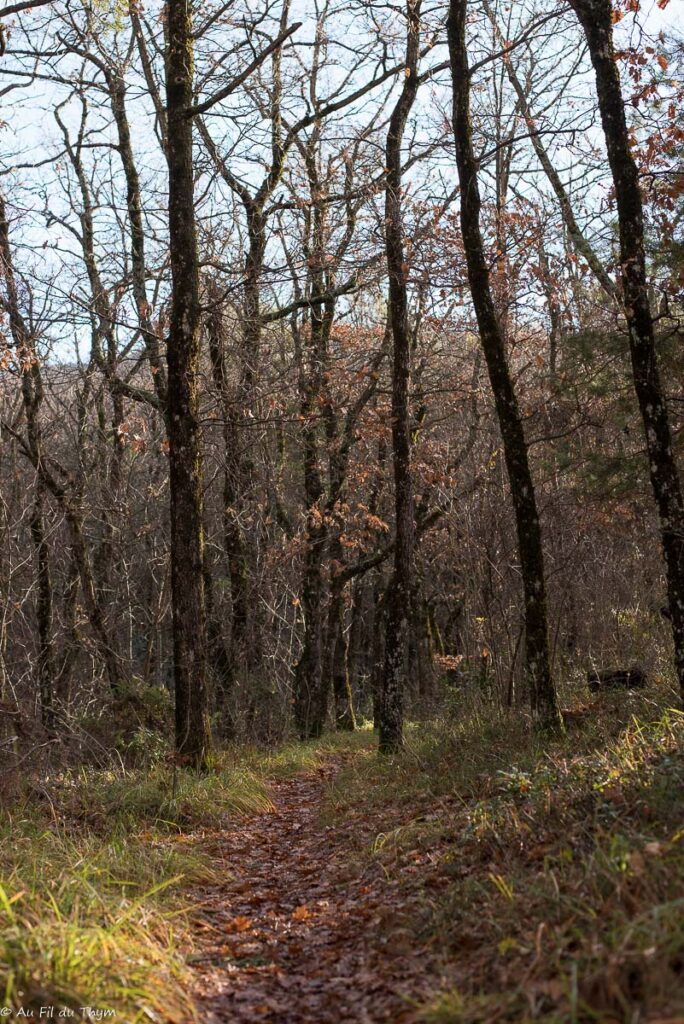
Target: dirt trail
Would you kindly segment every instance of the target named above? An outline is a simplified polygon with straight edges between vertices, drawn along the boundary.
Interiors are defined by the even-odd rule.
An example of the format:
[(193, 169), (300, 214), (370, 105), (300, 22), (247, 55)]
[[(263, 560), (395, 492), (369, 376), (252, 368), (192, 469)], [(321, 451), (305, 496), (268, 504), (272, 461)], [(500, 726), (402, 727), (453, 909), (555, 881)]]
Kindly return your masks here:
[(198, 892), (204, 906), (196, 919), (200, 953), (195, 959), (198, 1004), (206, 1024), (243, 1024), (263, 1021), (272, 1024), (326, 1024), (330, 1022), (408, 1022), (416, 1019), (416, 1008), (436, 987), (429, 952), (418, 947), (407, 924), (417, 908), (404, 889), (387, 880), (377, 865), (354, 867), (352, 842), (360, 827), (356, 822), (346, 830), (322, 825), (319, 818), (322, 789), (336, 769), (332, 767), (273, 786), (274, 810), (241, 823), (213, 838), (210, 852), (226, 864), (227, 883)]

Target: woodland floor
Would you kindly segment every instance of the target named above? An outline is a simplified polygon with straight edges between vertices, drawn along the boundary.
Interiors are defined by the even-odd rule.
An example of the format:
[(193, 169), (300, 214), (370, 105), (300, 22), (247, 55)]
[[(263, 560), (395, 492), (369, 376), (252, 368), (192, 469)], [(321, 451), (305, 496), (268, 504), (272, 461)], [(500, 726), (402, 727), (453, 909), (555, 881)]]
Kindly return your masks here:
[(380, 1021), (407, 1022), (415, 1019), (416, 1011), (440, 984), (433, 952), (417, 945), (404, 925), (416, 912), (411, 893), (387, 876), (380, 863), (358, 859), (359, 823), (326, 825), (321, 813), (324, 791), (339, 770), (343, 759), (338, 758), (310, 773), (272, 785), (273, 809), (203, 840), (203, 850), (225, 865), (225, 882), (193, 893), (200, 908), (195, 919), (198, 953), (192, 960), (197, 975), (195, 996), (202, 1019), (215, 1024), (261, 1020), (283, 1024)]
[(212, 772), (172, 774), (166, 761), (136, 770), (63, 773), (48, 790), (31, 783), (0, 817), (0, 983), (8, 1010), (18, 1019), (49, 1004), (77, 1017), (81, 1007), (106, 1007), (123, 1024), (154, 1020), (177, 1024), (414, 1024), (684, 1024), (684, 714), (665, 690), (607, 697), (566, 709), (567, 735), (541, 741), (520, 715), (498, 715), (476, 704), (432, 723), (408, 724), (405, 750), (396, 758), (379, 758), (370, 729), (267, 751), (243, 746), (222, 750)]
[[(264, 767), (272, 806), (189, 839), (218, 868), (209, 885), (195, 885), (191, 966), (199, 1019), (210, 1024), (312, 1024), (422, 1021), (426, 1024), (498, 1024), (533, 1021), (554, 1024), (684, 1024), (684, 715), (668, 703), (638, 696), (588, 704), (567, 713), (568, 736), (540, 746), (522, 723), (465, 718), (448, 731), (412, 728), (402, 757), (379, 761), (370, 732), (308, 751), (315, 759), (284, 778)], [(304, 757), (307, 748), (293, 749), (288, 756)]]

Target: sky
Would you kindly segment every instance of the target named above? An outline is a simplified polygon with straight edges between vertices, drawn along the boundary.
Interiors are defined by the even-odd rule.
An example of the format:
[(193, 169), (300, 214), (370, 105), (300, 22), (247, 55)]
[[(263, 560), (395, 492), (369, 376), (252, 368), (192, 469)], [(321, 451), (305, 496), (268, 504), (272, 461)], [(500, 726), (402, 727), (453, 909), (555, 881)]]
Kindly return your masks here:
[[(25, 168), (3, 177), (13, 185), (10, 200), (16, 198), (16, 210), (22, 229), (15, 236), (15, 244), (33, 264), (33, 273), (43, 279), (45, 296), (49, 293), (56, 303), (74, 284), (62, 270), (66, 248), (77, 249), (77, 242), (64, 227), (46, 227), (44, 211), (49, 208), (58, 215), (66, 209), (56, 179), (66, 180), (65, 163), (30, 170)], [(61, 142), (52, 109), (58, 97), (64, 97), (64, 88), (39, 80), (19, 92), (10, 93), (2, 100), (5, 124), (2, 128), (5, 169), (12, 164), (40, 162), (56, 152)], [(132, 82), (129, 103), (134, 145), (142, 171), (151, 234), (159, 233), (159, 243), (150, 240), (150, 248), (163, 247), (164, 223), (163, 158), (152, 132), (149, 101), (134, 99), (140, 80)], [(646, 0), (637, 18), (628, 15), (615, 28), (619, 45), (639, 40), (644, 32), (653, 37), (660, 31), (684, 33), (684, 0), (672, 0), (663, 10), (655, 0)], [(417, 114), (437, 122), (440, 105), (448, 115), (448, 98), (439, 85), (424, 88), (416, 108)], [(56, 322), (51, 333), (58, 354), (63, 356), (80, 341), (87, 343), (87, 331)], [(338, 14), (347, 27), (341, 40), (340, 59), (344, 59), (345, 45), (353, 56), (354, 47), (362, 45), (352, 2)], [(437, 189), (449, 190), (457, 181), (454, 166), (448, 155), (441, 159), (434, 182)], [(106, 149), (97, 149), (92, 166), (93, 181), (106, 188), (110, 155)], [(307, 21), (297, 39), (312, 37), (311, 0), (294, 0), (292, 17)], [(608, 183), (600, 181), (600, 169), (585, 186), (585, 203), (599, 205)], [(45, 45), (49, 45), (52, 26), (40, 11), (22, 16), (23, 24), (45, 25)], [(568, 175), (573, 175), (573, 149), (559, 147), (555, 157)], [(578, 115), (578, 122), (593, 144), (601, 145), (599, 128), (586, 129), (586, 117)], [(249, 144), (236, 159), (248, 181), (252, 173), (244, 161), (254, 154)], [(65, 122), (75, 130), (78, 112), (73, 105), (62, 112)], [(219, 139), (223, 122), (220, 109), (215, 111), (209, 123)], [(446, 58), (444, 45), (424, 60), (423, 68)], [(564, 39), (556, 40), (559, 70), (572, 55), (563, 56)], [(106, 232), (113, 226), (99, 210), (97, 224)], [(11, 52), (0, 66), (0, 89), (4, 73), (12, 60)], [(419, 181), (421, 172), (415, 171), (409, 176), (417, 189), (426, 183)], [(233, 209), (222, 197), (229, 230)], [(14, 31), (9, 50), (17, 46), (20, 35)], [(585, 97), (591, 94), (591, 80), (585, 79)], [(372, 12), (386, 14), (384, 5), (375, 5)], [(106, 253), (108, 257), (117, 263), (117, 253)], [(118, 194), (118, 202), (123, 206), (123, 193)], [(574, 117), (569, 107), (564, 116)], [(346, 120), (353, 131), (353, 118)], [(329, 82), (334, 85), (334, 69)], [(531, 172), (539, 178), (538, 170)]]

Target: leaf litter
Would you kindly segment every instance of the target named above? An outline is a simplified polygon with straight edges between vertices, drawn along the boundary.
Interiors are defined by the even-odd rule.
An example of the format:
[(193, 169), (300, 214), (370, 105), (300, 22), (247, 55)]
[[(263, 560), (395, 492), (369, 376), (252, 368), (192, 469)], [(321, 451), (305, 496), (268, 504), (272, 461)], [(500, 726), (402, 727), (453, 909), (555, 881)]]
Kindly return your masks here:
[(334, 762), (305, 775), (273, 785), (273, 808), (202, 840), (227, 868), (223, 883), (194, 890), (196, 954), (191, 960), (196, 974), (195, 999), (206, 1024), (238, 1024), (259, 1021), (287, 1024), (394, 1022), (405, 1024), (418, 1019), (418, 1009), (440, 984), (433, 950), (416, 944), (404, 925), (412, 911), (410, 893), (396, 885), (376, 861), (354, 860), (359, 838), (352, 825), (325, 825), (319, 816), (324, 789), (339, 766)]

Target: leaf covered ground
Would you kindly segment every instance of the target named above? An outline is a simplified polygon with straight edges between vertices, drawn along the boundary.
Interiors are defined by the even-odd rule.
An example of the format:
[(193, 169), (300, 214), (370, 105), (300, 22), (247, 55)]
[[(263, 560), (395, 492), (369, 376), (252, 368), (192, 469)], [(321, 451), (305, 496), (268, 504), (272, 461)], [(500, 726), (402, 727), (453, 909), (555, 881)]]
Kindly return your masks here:
[(573, 709), (566, 738), (542, 745), (521, 717), (465, 708), (452, 719), (412, 726), (401, 757), (380, 759), (371, 729), (313, 744), (294, 744), (272, 755), (240, 747), (224, 753), (209, 776), (173, 775), (168, 768), (58, 776), (0, 816), (0, 978), (7, 1007), (113, 1007), (118, 1021), (303, 1024), (388, 1021), (460, 1024), (539, 1021), (545, 1024), (673, 1024), (684, 1021), (684, 717), (665, 692), (659, 698), (621, 695)]
[(278, 783), (273, 788), (274, 809), (208, 841), (213, 856), (226, 865), (227, 879), (209, 890), (204, 886), (198, 894), (202, 905), (198, 918), (197, 999), (208, 1022), (250, 1022), (258, 1019), (288, 1022), (404, 1021), (414, 1016), (413, 1008), (426, 999), (434, 985), (434, 953), (416, 941), (411, 925), (418, 911), (413, 896), (403, 893), (397, 880), (389, 879), (378, 862), (361, 863), (349, 859), (357, 838), (350, 834), (355, 824), (324, 824), (321, 820), (321, 797), (340, 765), (335, 759), (313, 773)]
[(207, 1019), (217, 1022), (262, 1020), (287, 1024), (335, 1021), (424, 1021), (430, 1024), (493, 1024), (499, 1022), (670, 1024), (684, 1020), (684, 717), (663, 701), (621, 695), (572, 710), (565, 739), (543, 746), (520, 722), (473, 713), (454, 723), (413, 728), (403, 755), (395, 760), (378, 759), (370, 732), (351, 741), (349, 753), (323, 755), (323, 767), (277, 784), (273, 790), (274, 810), (215, 838), (217, 852), (232, 869), (231, 879), (207, 894), (200, 917), (199, 999)]

